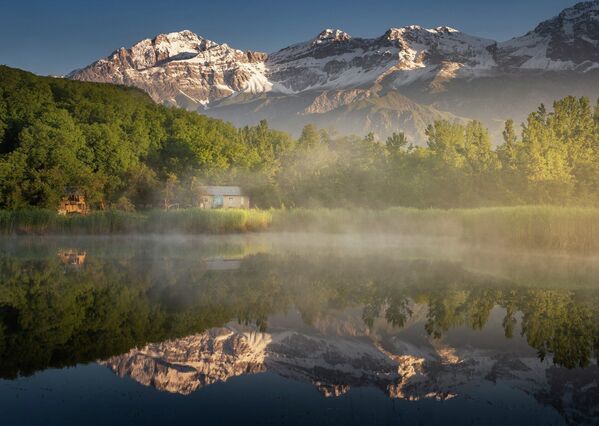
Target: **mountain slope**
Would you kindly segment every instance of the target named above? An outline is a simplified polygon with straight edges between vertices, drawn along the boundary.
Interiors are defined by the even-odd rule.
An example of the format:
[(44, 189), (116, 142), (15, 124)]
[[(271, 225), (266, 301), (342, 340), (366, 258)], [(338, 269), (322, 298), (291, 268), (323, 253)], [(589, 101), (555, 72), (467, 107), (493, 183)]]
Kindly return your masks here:
[(580, 3), (571, 8), (566, 9), (556, 17), (541, 23), (532, 31), (522, 37), (518, 37), (504, 43), (500, 43), (498, 47), (498, 53), (504, 64), (518, 67), (522, 69), (590, 71), (589, 70), (599, 68), (599, 1), (592, 1)]
[(129, 49), (121, 48), (108, 57), (70, 74), (70, 78), (136, 86), (148, 92), (155, 101), (197, 110), (241, 124), (267, 119), (278, 127), (296, 132), (305, 123), (312, 122), (325, 127), (334, 126), (342, 133), (364, 133), (373, 131), (383, 136), (398, 130), (405, 130), (414, 138), (423, 139), (423, 126), (441, 117), (459, 121), (459, 117), (478, 118), (497, 131), (506, 118), (523, 119), (524, 111), (534, 110), (538, 104), (569, 94), (599, 95), (599, 0), (581, 3), (538, 25), (533, 31), (503, 43), (469, 35), (447, 26), (428, 29), (415, 25), (389, 29), (381, 36), (373, 39), (355, 38), (340, 29), (326, 29), (311, 40), (289, 46), (269, 55), (255, 52), (245, 52), (207, 40), (189, 31), (162, 35), (141, 41)]
[(312, 92), (289, 96), (271, 93), (258, 96), (240, 96), (215, 103), (211, 108), (204, 111), (208, 115), (230, 121), (239, 126), (251, 124), (265, 118), (277, 127), (298, 135), (305, 124), (313, 124), (322, 128), (333, 129), (343, 134), (365, 134), (370, 132), (380, 135), (386, 135), (400, 129), (406, 133), (411, 140), (422, 140), (427, 125), (435, 120), (445, 119), (462, 123), (465, 119), (427, 105), (417, 103), (395, 91), (384, 93), (375, 90), (350, 89), (346, 90), (327, 90), (320, 92)]
[(116, 51), (107, 58), (98, 61), (83, 69), (72, 72), (69, 77), (73, 79), (135, 86), (148, 92), (154, 100), (180, 106), (196, 108), (201, 105), (205, 105), (214, 100), (229, 96), (236, 92), (245, 91), (252, 93), (259, 93), (270, 89), (270, 83), (265, 79), (264, 60), (267, 55), (257, 52), (244, 52), (232, 48), (225, 44), (218, 44), (186, 30), (179, 32), (159, 35), (153, 39), (144, 39), (128, 49), (122, 48)]

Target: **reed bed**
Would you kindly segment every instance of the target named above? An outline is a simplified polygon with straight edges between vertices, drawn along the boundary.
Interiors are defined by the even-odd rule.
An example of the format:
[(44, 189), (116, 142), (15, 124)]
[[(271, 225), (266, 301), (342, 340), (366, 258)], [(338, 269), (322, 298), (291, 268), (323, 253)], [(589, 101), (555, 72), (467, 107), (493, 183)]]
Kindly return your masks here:
[(547, 249), (568, 252), (583, 252), (587, 253), (599, 251), (599, 208), (542, 206), (523, 206), (521, 207), (504, 207), (464, 210), (458, 211), (462, 227), (461, 236), (466, 241), (484, 244), (493, 244), (510, 247), (534, 249)]
[(469, 243), (527, 249), (545, 249), (566, 252), (586, 253), (599, 252), (599, 208), (546, 206), (518, 206), (447, 210), (432, 209), (393, 208), (379, 211), (360, 209), (355, 210), (327, 209), (306, 210), (302, 209), (274, 211), (272, 230), (345, 233), (350, 232), (371, 232), (394, 233), (406, 235), (452, 236)]
[(50, 210), (32, 209), (30, 210), (0, 211), (0, 234), (9, 235), (21, 234), (36, 235), (63, 234), (89, 234), (93, 235), (112, 234), (162, 233), (210, 234), (244, 232), (264, 230), (270, 225), (271, 217), (270, 211), (248, 210), (211, 210), (191, 209), (164, 211), (151, 211), (143, 213), (137, 213), (116, 211), (96, 212), (86, 215), (61, 216)]
[(146, 230), (150, 232), (163, 233), (169, 233), (171, 232), (193, 234), (211, 233), (213, 234), (224, 233), (233, 233), (252, 232), (266, 230), (269, 226), (272, 219), (271, 211), (233, 209), (221, 210), (181, 209), (181, 210), (165, 211), (153, 211), (149, 213)]
[(157, 210), (141, 213), (133, 213), (116, 211), (96, 212), (86, 216), (60, 216), (50, 210), (36, 210), (0, 211), (0, 234), (30, 234), (34, 235), (57, 234), (117, 234), (140, 233), (216, 234), (265, 231), (343, 233), (380, 233), (405, 235), (447, 236), (457, 238), (470, 243), (528, 249), (546, 249), (567, 252), (588, 253), (599, 252), (599, 208), (543, 206), (522, 206), (449, 210), (431, 209), (392, 208), (383, 210), (355, 209), (226, 210), (187, 209), (167, 211)]
[(277, 231), (325, 232), (330, 233), (362, 233), (366, 232), (389, 233), (396, 233), (404, 235), (420, 235), (451, 236), (458, 235), (462, 227), (450, 210), (437, 209), (393, 208), (381, 210), (357, 209), (305, 209), (277, 210), (273, 211), (273, 221), (271, 229)]
[(94, 212), (85, 216), (62, 216), (51, 210), (31, 209), (30, 210), (0, 211), (0, 234), (30, 234), (34, 235), (57, 234), (69, 234), (73, 233), (84, 234), (110, 234), (135, 232), (142, 229), (146, 218), (141, 214), (116, 211)]

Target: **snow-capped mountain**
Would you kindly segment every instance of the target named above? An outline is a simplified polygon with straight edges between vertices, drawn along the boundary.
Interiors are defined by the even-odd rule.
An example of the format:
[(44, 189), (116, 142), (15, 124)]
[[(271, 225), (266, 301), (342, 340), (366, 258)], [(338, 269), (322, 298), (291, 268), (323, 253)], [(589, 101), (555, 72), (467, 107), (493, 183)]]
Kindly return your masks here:
[(154, 100), (181, 106), (196, 105), (205, 105), (214, 100), (230, 96), (241, 91), (252, 93), (259, 93), (270, 90), (271, 84), (266, 77), (265, 63), (266, 55), (258, 52), (244, 52), (230, 47), (226, 44), (218, 44), (186, 30), (179, 32), (159, 35), (153, 39), (144, 39), (128, 49), (122, 48), (116, 51), (107, 58), (102, 59), (83, 69), (72, 72), (68, 77), (79, 80), (103, 82), (134, 86), (145, 90)]
[(578, 4), (571, 8), (565, 10), (556, 17), (542, 23), (534, 30), (525, 35), (499, 44), (498, 49), (498, 55), (503, 65), (524, 69), (555, 70), (559, 71), (568, 70), (585, 72), (599, 67), (599, 1), (592, 1)]
[[(108, 57), (70, 74), (73, 79), (130, 85), (146, 90), (155, 101), (201, 111), (242, 124), (248, 124), (264, 118), (285, 129), (295, 131), (308, 121), (327, 127), (332, 125), (342, 132), (364, 133), (374, 131), (382, 136), (393, 131), (404, 130), (417, 139), (427, 123), (440, 118), (459, 120), (458, 116), (481, 119), (488, 125), (509, 118), (508, 111), (516, 119), (542, 102), (549, 102), (566, 94), (599, 96), (597, 81), (599, 73), (599, 0), (594, 0), (566, 9), (558, 16), (542, 23), (526, 35), (502, 42), (472, 36), (446, 26), (429, 29), (415, 25), (389, 29), (376, 39), (356, 38), (339, 29), (326, 29), (309, 41), (292, 45), (269, 55), (251, 51), (245, 52), (207, 40), (189, 31), (165, 34), (139, 42), (129, 49), (121, 48)], [(488, 95), (506, 98), (500, 102), (488, 102)], [(520, 98), (516, 112), (512, 104), (516, 95)]]
[(311, 41), (291, 46), (271, 55), (267, 60), (268, 77), (281, 86), (296, 93), (312, 90), (359, 88), (369, 88), (374, 84), (389, 80), (396, 85), (407, 84), (417, 78), (443, 79), (454, 75), (463, 67), (471, 71), (489, 68), (494, 60), (488, 48), (495, 42), (469, 36), (449, 27), (427, 29), (417, 26), (390, 29), (381, 37), (374, 39), (353, 38), (343, 31), (327, 29)]
[(390, 29), (381, 37), (374, 39), (353, 38), (344, 31), (327, 29), (310, 41), (290, 46), (270, 55), (256, 52), (245, 52), (207, 40), (187, 30), (158, 36), (153, 39), (142, 40), (129, 49), (121, 48), (108, 57), (70, 75), (72, 79), (98, 81), (136, 86), (145, 90), (157, 101), (184, 105), (191, 101), (203, 105), (241, 93), (299, 94), (303, 92), (348, 89), (371, 89), (373, 85), (388, 80), (395, 86), (405, 85), (417, 79), (430, 79), (435, 84), (460, 74), (471, 75), (493, 69), (496, 65), (492, 53), (495, 42), (470, 36), (448, 27), (427, 29), (417, 26)]

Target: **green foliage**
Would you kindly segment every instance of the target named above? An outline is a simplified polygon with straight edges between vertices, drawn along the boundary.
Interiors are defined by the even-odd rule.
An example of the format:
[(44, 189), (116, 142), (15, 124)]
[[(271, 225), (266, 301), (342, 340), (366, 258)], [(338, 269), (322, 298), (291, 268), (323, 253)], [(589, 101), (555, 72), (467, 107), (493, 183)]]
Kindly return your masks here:
[(390, 155), (396, 155), (400, 153), (407, 147), (409, 142), (407, 138), (403, 132), (399, 133), (393, 133), (392, 136), (388, 137), (385, 144), (388, 151)]
[(477, 209), (461, 212), (464, 238), (472, 242), (502, 244), (506, 246), (533, 249), (548, 249), (566, 252), (579, 252), (590, 253), (599, 251), (599, 212), (598, 208), (531, 206), (513, 208), (505, 207), (482, 209)]
[(394, 208), (381, 210), (347, 209), (298, 209), (273, 211), (272, 229), (280, 231), (305, 231), (343, 233), (378, 232), (383, 234), (394, 233), (399, 235), (450, 236), (472, 243), (487, 245), (498, 245), (510, 248), (551, 250), (570, 253), (597, 253), (599, 249), (599, 208), (540, 206), (521, 206), (468, 209), (428, 209)]
[(312, 125), (306, 125), (302, 130), (301, 135), (298, 141), (301, 147), (308, 150), (313, 148), (320, 144), (320, 135), (317, 129)]
[(177, 233), (188, 234), (244, 232), (266, 230), (272, 222), (272, 215), (270, 211), (229, 209), (221, 210), (188, 209), (174, 210), (153, 210), (141, 213), (132, 211), (130, 200), (124, 199), (119, 200), (120, 210), (97, 211), (87, 215), (60, 216), (52, 210), (36, 209), (16, 210), (12, 211), (0, 210), (0, 234), (32, 234), (36, 235), (53, 234), (94, 234), (145, 233)]
[(426, 133), (428, 140), (428, 147), (434, 156), (440, 159), (444, 163), (449, 166), (458, 169), (463, 167), (465, 162), (465, 129), (461, 124), (455, 123), (451, 123), (447, 121), (437, 121), (433, 124), (428, 126)]
[(488, 131), (480, 122), (459, 123), (442, 120), (429, 124), (426, 147), (413, 147), (402, 132), (395, 133), (385, 141), (379, 141), (375, 135), (341, 137), (306, 125), (297, 141), (285, 133), (271, 129), (265, 121), (239, 129), (230, 124), (195, 113), (157, 105), (145, 94), (135, 89), (41, 77), (0, 66), (0, 209), (18, 209), (28, 207), (55, 208), (66, 186), (76, 187), (86, 195), (93, 208), (121, 208), (143, 210), (174, 204), (187, 207), (196, 207), (198, 188), (205, 184), (242, 185), (256, 207), (345, 207), (384, 208), (393, 206), (450, 208), (531, 204), (570, 204), (597, 205), (599, 197), (599, 103), (594, 109), (588, 99), (567, 97), (554, 103), (551, 111), (543, 105), (529, 115), (520, 133), (512, 120), (506, 121), (503, 144), (493, 149)]
[(273, 177), (278, 169), (278, 159), (294, 142), (285, 134), (269, 129), (265, 122), (240, 130), (229, 124), (194, 113), (157, 105), (146, 95), (136, 89), (42, 77), (0, 66), (0, 208), (15, 209), (30, 206), (55, 209), (66, 187), (77, 187), (95, 207), (123, 204), (124, 196), (137, 208), (146, 208), (159, 205), (164, 186), (170, 176), (174, 176), (181, 187), (189, 186), (193, 180), (216, 184), (236, 183), (236, 179), (245, 175), (249, 187), (253, 190), (252, 181), (273, 185)]
[(271, 219), (271, 215), (269, 211), (229, 209), (224, 210), (184, 209), (183, 210), (161, 211), (152, 211), (149, 216), (146, 230), (153, 232), (166, 232), (170, 233), (174, 232), (188, 234), (215, 233), (223, 233), (257, 231), (266, 229), (270, 225)]

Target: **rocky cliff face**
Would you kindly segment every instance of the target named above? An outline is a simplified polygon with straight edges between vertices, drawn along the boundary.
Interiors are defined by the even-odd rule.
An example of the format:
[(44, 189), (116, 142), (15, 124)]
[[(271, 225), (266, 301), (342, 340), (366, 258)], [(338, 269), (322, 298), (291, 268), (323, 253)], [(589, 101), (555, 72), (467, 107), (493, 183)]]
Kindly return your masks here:
[[(579, 4), (544, 22), (526, 35), (502, 43), (465, 34), (450, 27), (428, 29), (415, 25), (390, 29), (375, 39), (355, 38), (340, 29), (326, 29), (311, 40), (290, 46), (269, 55), (255, 52), (245, 52), (207, 40), (189, 31), (166, 34), (142, 41), (128, 49), (121, 48), (108, 57), (70, 74), (69, 78), (135, 86), (148, 92), (156, 101), (200, 111), (241, 124), (253, 123), (258, 119), (268, 119), (275, 125), (294, 132), (308, 122), (332, 124), (342, 133), (373, 131), (383, 136), (393, 131), (405, 130), (416, 139), (422, 137), (423, 127), (440, 116), (477, 118), (489, 125), (506, 119), (514, 104), (521, 105), (522, 111), (535, 109), (539, 102), (548, 102), (566, 94), (598, 96), (599, 64), (599, 0)], [(398, 109), (382, 100), (391, 92), (402, 95), (422, 107), (420, 115), (412, 116), (403, 113), (406, 102)], [(512, 118), (521, 119), (524, 113), (518, 110)], [(384, 114), (379, 113), (381, 103), (385, 106)], [(555, 84), (555, 78), (562, 78), (560, 84)], [(502, 100), (490, 102), (489, 98)]]
[(500, 44), (498, 48), (498, 56), (501, 60), (501, 64), (507, 67), (526, 69), (551, 70), (567, 70), (585, 72), (599, 67), (599, 1), (592, 1), (580, 3), (571, 8), (566, 9), (556, 17), (541, 23), (532, 31), (525, 35)]
[(188, 30), (174, 33), (159, 35), (153, 39), (142, 40), (129, 49), (121, 48), (107, 58), (100, 60), (81, 70), (75, 71), (68, 77), (79, 80), (111, 83), (138, 87), (146, 91), (156, 101), (196, 109), (217, 100), (239, 92), (259, 93), (270, 90), (271, 86), (265, 76), (265, 62), (268, 55), (257, 52), (244, 52), (230, 47), (226, 44), (219, 44), (203, 38)]
[(128, 49), (121, 48), (108, 57), (70, 74), (73, 79), (130, 85), (145, 89), (156, 101), (187, 105), (190, 100), (199, 105), (208, 105), (213, 102), (240, 93), (266, 93), (295, 94), (312, 91), (371, 88), (376, 83), (391, 81), (395, 87), (407, 84), (417, 79), (441, 80), (457, 76), (460, 71), (465, 75), (480, 70), (488, 70), (495, 65), (490, 47), (496, 42), (469, 36), (448, 27), (427, 29), (417, 26), (390, 29), (381, 37), (373, 39), (353, 38), (343, 31), (327, 29), (310, 41), (290, 46), (270, 55), (253, 52), (245, 52), (207, 40), (189, 31), (158, 35), (153, 39), (143, 40)]

